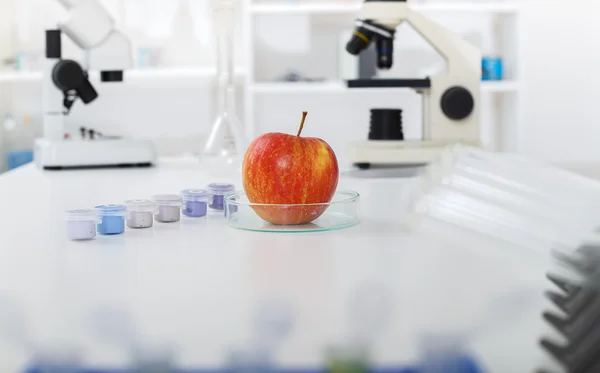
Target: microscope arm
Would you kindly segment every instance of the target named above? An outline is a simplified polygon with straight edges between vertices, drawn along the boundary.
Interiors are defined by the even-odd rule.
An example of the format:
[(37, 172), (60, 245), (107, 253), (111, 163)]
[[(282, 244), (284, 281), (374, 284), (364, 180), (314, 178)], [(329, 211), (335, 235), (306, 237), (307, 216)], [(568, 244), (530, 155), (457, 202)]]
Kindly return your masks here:
[(102, 72), (120, 72), (131, 68), (133, 64), (131, 42), (126, 36), (116, 29), (115, 21), (107, 10), (96, 0), (59, 0), (69, 12), (66, 20), (59, 25), (60, 30), (70, 38), (80, 48), (85, 52), (84, 70), (98, 70)]
[(373, 2), (366, 2), (361, 13), (361, 19), (375, 20), (393, 31), (404, 22), (408, 22), (415, 30), (422, 37), (444, 58), (447, 64), (448, 73), (452, 75), (458, 73), (455, 68), (465, 66), (465, 64), (475, 71), (481, 71), (481, 54), (479, 49), (466, 42), (457, 35), (440, 25), (430, 20), (421, 14), (409, 8), (406, 2), (397, 2), (378, 1)]
[(444, 58), (447, 64), (448, 73), (452, 75), (461, 73), (456, 68), (467, 66), (477, 72), (481, 70), (481, 53), (479, 49), (469, 43), (466, 42), (456, 34), (450, 31), (436, 23), (431, 21), (418, 12), (408, 9), (407, 12), (406, 21)]

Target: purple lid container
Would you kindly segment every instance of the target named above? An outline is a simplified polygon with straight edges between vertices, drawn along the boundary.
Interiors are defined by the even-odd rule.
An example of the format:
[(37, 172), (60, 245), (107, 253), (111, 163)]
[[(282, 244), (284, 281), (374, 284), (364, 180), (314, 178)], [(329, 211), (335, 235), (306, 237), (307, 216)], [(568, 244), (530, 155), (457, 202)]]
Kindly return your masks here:
[(186, 189), (181, 192), (183, 201), (186, 202), (188, 201), (193, 202), (207, 202), (209, 197), (209, 194), (207, 190), (201, 189)]
[(212, 183), (208, 185), (208, 190), (211, 195), (224, 196), (235, 192), (235, 187), (233, 184), (223, 183)]

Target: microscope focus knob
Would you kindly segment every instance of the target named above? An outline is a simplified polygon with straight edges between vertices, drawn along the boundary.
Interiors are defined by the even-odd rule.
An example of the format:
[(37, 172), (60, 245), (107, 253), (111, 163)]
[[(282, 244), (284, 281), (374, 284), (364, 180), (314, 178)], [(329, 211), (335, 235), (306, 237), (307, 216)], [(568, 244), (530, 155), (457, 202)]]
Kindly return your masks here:
[(75, 91), (84, 103), (88, 104), (93, 101), (98, 97), (98, 94), (88, 79), (87, 74), (77, 62), (70, 60), (60, 60), (54, 67), (52, 73), (52, 78), (55, 85), (64, 92)]
[(456, 86), (448, 89), (443, 95), (441, 99), (441, 106), (442, 110), (447, 117), (453, 120), (462, 120), (468, 117), (473, 112), (475, 103), (474, 98), (470, 91), (463, 87)]
[(54, 67), (52, 77), (54, 83), (60, 90), (67, 91), (75, 89), (83, 84), (85, 78), (85, 74), (82, 68), (77, 62), (70, 60), (60, 60)]

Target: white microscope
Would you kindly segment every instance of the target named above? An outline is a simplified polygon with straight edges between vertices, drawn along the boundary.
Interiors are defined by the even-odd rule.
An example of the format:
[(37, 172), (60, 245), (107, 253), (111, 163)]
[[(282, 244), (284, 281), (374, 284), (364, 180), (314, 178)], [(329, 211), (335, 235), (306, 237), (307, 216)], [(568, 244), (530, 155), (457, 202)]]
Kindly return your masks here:
[[(350, 54), (357, 55), (369, 47), (372, 42), (376, 42), (377, 64), (379, 69), (390, 69), (393, 63), (394, 39), (395, 29), (406, 20), (446, 61), (446, 70), (438, 75), (424, 79), (365, 79), (348, 81), (348, 88), (411, 88), (423, 95), (423, 139), (419, 141), (405, 141), (397, 136), (390, 140), (383, 136), (369, 136), (369, 140), (350, 144), (349, 155), (352, 163), (361, 169), (366, 169), (374, 165), (393, 166), (423, 165), (431, 162), (448, 145), (458, 142), (476, 146), (480, 146), (480, 129), (479, 125), (481, 70), (481, 51), (455, 34), (408, 7), (406, 0), (365, 0), (360, 19), (356, 21), (356, 27), (353, 35), (346, 48)], [(381, 116), (385, 122), (390, 120), (386, 116), (394, 115), (388, 111)]]
[[(106, 137), (99, 137), (84, 140), (65, 136), (65, 119), (75, 101), (79, 99), (86, 105), (97, 99), (98, 94), (91, 83), (87, 72), (91, 70), (99, 71), (101, 82), (123, 82), (123, 71), (129, 69), (133, 66), (131, 44), (127, 37), (115, 29), (115, 22), (106, 9), (95, 0), (59, 0), (69, 12), (67, 20), (59, 25), (58, 29), (46, 31), (46, 58), (43, 74), (43, 138), (37, 139), (34, 148), (34, 161), (41, 169), (50, 170), (115, 167), (137, 167), (152, 166), (156, 161), (156, 152), (153, 142), (148, 140)], [(85, 51), (83, 66), (78, 62), (62, 58), (62, 49), (61, 36), (63, 32), (79, 47)]]

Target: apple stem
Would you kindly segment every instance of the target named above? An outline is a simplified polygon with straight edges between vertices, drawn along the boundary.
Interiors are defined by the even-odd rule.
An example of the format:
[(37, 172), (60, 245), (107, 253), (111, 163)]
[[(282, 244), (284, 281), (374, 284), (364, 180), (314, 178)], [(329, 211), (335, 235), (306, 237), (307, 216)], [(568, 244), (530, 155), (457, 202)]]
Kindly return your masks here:
[(307, 114), (306, 110), (305, 112), (304, 110), (302, 114), (302, 119), (300, 125), (297, 135), (297, 137), (300, 137), (302, 131), (304, 126), (305, 121)]

